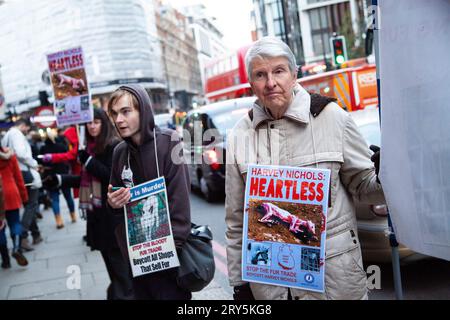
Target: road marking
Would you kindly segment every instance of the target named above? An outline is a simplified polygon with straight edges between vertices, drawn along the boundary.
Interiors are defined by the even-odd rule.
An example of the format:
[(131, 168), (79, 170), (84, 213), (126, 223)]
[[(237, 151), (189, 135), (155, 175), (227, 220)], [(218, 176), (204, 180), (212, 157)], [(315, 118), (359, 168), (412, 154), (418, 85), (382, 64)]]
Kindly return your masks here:
[(217, 269), (227, 277), (228, 277), (228, 270), (226, 264), (222, 262), (222, 261), (215, 256), (214, 257), (216, 268)]
[(222, 262), (223, 261), (216, 256), (222, 257), (226, 262), (226, 248), (217, 242), (213, 240), (212, 241), (212, 246), (215, 253), (214, 259), (215, 259), (216, 268), (227, 277), (228, 277), (228, 269), (226, 263)]
[(225, 259), (226, 259), (226, 248), (217, 242), (213, 240), (212, 241), (213, 250), (219, 254)]

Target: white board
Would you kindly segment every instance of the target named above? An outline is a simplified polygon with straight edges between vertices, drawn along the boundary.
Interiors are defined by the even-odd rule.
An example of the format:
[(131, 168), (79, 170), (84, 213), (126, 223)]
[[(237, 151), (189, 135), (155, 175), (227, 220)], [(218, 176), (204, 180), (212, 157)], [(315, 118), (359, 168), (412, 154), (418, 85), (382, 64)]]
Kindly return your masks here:
[(397, 238), (399, 242), (418, 252), (450, 261), (450, 0), (379, 0), (380, 23), (379, 40), (380, 54), (378, 64), (380, 69), (382, 124), (381, 180), (392, 218)]

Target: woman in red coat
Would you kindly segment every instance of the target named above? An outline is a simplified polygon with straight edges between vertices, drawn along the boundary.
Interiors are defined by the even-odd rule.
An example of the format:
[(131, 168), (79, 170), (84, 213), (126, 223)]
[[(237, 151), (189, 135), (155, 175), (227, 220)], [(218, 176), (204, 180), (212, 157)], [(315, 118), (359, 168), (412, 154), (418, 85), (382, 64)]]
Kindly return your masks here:
[[(10, 234), (13, 241), (13, 246), (12, 257), (14, 257), (19, 265), (24, 266), (28, 264), (27, 260), (23, 255), (20, 248), (20, 236), (22, 229), (20, 222), (19, 210), (23, 203), (28, 202), (28, 195), (18, 163), (16, 156), (7, 148), (0, 148), (0, 175), (2, 179), (4, 200), (5, 217), (10, 230)], [(0, 251), (2, 258), (2, 268), (8, 268), (10, 267), (5, 228), (0, 229)]]

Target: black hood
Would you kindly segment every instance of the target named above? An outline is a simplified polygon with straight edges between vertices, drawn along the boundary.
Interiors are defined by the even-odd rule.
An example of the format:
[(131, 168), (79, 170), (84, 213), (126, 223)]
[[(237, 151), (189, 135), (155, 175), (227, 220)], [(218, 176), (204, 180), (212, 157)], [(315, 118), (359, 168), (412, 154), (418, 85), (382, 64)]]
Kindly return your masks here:
[[(125, 85), (121, 85), (118, 89), (126, 90), (132, 94), (137, 98), (139, 106), (140, 112), (140, 130), (141, 138), (140, 145), (144, 144), (145, 142), (153, 140), (154, 137), (153, 132), (154, 127), (155, 129), (155, 124), (151, 101), (149, 96), (145, 89), (141, 85), (137, 84), (129, 84)], [(131, 138), (127, 138), (123, 140), (125, 140), (128, 144), (132, 144)]]

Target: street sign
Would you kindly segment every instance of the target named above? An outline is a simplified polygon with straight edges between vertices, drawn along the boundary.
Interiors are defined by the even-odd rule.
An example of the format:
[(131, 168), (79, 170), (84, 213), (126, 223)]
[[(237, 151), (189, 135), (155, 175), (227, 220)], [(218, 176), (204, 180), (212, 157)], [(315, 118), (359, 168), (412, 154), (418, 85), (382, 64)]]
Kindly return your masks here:
[(35, 111), (34, 117), (31, 118), (32, 122), (34, 122), (38, 127), (43, 128), (52, 127), (56, 127), (56, 118), (53, 111), (53, 107), (51, 106), (44, 106), (37, 108)]

